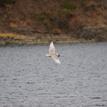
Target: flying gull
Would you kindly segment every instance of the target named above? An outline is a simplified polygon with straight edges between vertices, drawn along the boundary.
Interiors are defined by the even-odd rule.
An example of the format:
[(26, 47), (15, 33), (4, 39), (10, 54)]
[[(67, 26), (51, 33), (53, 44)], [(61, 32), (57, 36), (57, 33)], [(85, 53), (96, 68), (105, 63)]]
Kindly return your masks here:
[(60, 59), (59, 61), (59, 56), (60, 56), (55, 48), (54, 43), (53, 45), (53, 40), (50, 44), (49, 49), (49, 51), (47, 55), (45, 56), (51, 57), (57, 64), (61, 64)]

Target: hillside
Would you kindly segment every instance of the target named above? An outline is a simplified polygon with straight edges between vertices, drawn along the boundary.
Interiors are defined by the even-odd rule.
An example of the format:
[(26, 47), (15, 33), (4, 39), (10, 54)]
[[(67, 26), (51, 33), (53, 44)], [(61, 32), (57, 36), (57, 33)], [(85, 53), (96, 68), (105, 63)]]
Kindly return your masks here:
[(60, 38), (62, 37), (61, 34), (68, 35), (71, 37), (76, 38), (83, 38), (87, 40), (95, 39), (98, 41), (103, 41), (107, 40), (106, 33), (107, 35), (107, 1), (105, 0), (41, 0), (43, 1), (37, 0), (16, 0), (14, 3), (10, 4), (0, 5), (0, 33), (15, 33), (23, 35), (32, 36), (37, 36), (38, 32), (40, 34), (51, 34), (60, 35), (59, 39)]

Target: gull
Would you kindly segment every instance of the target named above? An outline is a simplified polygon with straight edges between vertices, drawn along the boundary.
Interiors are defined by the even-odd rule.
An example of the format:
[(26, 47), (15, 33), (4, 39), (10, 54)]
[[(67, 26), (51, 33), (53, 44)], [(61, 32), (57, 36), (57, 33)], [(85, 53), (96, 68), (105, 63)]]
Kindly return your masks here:
[(59, 61), (60, 54), (58, 54), (57, 50), (56, 50), (54, 45), (53, 42), (53, 40), (50, 44), (49, 49), (49, 51), (47, 55), (45, 56), (51, 57), (57, 64), (61, 64), (60, 59)]

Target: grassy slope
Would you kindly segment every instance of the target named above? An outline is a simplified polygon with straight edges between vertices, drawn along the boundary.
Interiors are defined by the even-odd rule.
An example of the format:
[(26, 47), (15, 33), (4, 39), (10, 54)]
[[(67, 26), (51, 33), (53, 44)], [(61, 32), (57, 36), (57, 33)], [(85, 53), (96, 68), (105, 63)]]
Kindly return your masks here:
[[(106, 34), (107, 30), (102, 31), (103, 27), (105, 29), (107, 25), (107, 19), (106, 21), (107, 15), (107, 6), (104, 0), (100, 1), (96, 0), (59, 0), (61, 1), (55, 0), (42, 0), (44, 1), (36, 0), (16, 0), (16, 3), (11, 5), (7, 5), (3, 7), (1, 5), (0, 10), (0, 33), (1, 31), (0, 38), (0, 42), (4, 44), (17, 43), (21, 44), (26, 43), (30, 44), (41, 43), (46, 43), (52, 40), (60, 42), (74, 42), (88, 40), (94, 41), (107, 40)], [(87, 30), (86, 28), (91, 28), (91, 30), (89, 29)], [(94, 30), (93, 32), (93, 28), (97, 28)], [(50, 34), (56, 34), (54, 35), (48, 35)], [(101, 35), (103, 32), (103, 36)]]

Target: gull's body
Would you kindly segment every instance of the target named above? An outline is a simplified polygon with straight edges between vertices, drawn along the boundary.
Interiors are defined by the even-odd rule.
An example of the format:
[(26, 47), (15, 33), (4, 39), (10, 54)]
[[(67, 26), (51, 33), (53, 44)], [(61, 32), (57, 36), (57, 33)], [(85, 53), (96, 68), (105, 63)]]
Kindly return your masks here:
[(60, 64), (61, 63), (58, 57), (60, 56), (57, 52), (53, 43), (54, 42), (51, 42), (49, 48), (49, 53), (45, 56), (51, 57), (56, 63)]

